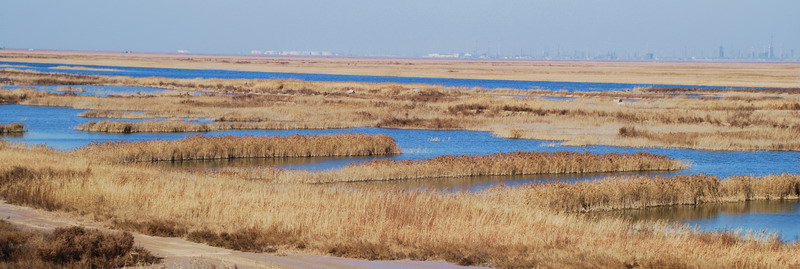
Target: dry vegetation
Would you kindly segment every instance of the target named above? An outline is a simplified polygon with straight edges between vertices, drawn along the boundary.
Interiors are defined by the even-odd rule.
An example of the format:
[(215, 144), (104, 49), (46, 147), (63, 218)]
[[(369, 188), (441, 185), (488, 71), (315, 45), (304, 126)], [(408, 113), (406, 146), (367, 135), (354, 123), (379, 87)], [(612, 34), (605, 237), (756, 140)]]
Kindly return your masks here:
[(24, 133), (25, 129), (24, 125), (20, 123), (11, 123), (7, 124), (0, 124), (0, 134), (13, 134)]
[(686, 175), (671, 177), (650, 177), (646, 176), (613, 178), (604, 180), (571, 184), (549, 183), (526, 187), (528, 194), (537, 199), (544, 206), (563, 211), (572, 212), (580, 212), (603, 211), (625, 209), (640, 209), (649, 207), (683, 205), (697, 205), (707, 203), (734, 202), (758, 200), (795, 200), (800, 198), (800, 176), (796, 175), (783, 174), (762, 177), (742, 176), (731, 177), (724, 180), (714, 176), (700, 175)]
[[(800, 89), (751, 90), (675, 89), (664, 90), (644, 89), (622, 92), (576, 93), (501, 89), (495, 90), (387, 83), (311, 82), (287, 80), (131, 78), (38, 73), (27, 71), (3, 70), (0, 75), (12, 78), (15, 84), (98, 85), (121, 85), (175, 88), (177, 92), (204, 91), (208, 95), (196, 96), (176, 94), (160, 96), (102, 97), (45, 94), (28, 90), (0, 91), (0, 102), (32, 105), (65, 106), (95, 110), (84, 115), (100, 117), (121, 116), (135, 118), (212, 118), (217, 122), (208, 124), (191, 124), (175, 121), (150, 122), (144, 123), (94, 122), (81, 126), (81, 130), (106, 132), (171, 132), (252, 129), (380, 127), (397, 128), (456, 129), (491, 131), (502, 137), (553, 140), (566, 140), (565, 145), (581, 145), (598, 144), (640, 147), (672, 147), (717, 150), (800, 150), (800, 96)], [(545, 95), (579, 97), (573, 100), (545, 100), (538, 98)], [(687, 93), (720, 96), (715, 97), (685, 97)], [(144, 113), (127, 113), (118, 111), (144, 111)], [(638, 102), (619, 102), (620, 98)]]
[(102, 68), (92, 68), (76, 66), (56, 66), (54, 67), (50, 67), (50, 69), (61, 70), (74, 70), (93, 71), (120, 71), (116, 69)]
[[(350, 127), (345, 125), (341, 125), (335, 122), (330, 122), (323, 126), (316, 124), (312, 125), (307, 123), (255, 122), (226, 122), (204, 123), (194, 123), (181, 120), (155, 121), (134, 122), (108, 121), (91, 121), (80, 125), (76, 127), (78, 130), (90, 132), (123, 133), (164, 133), (187, 132), (204, 132), (234, 130), (281, 130), (304, 129), (338, 129)], [(85, 115), (98, 116), (94, 114), (87, 114)], [(123, 112), (121, 116), (128, 115)], [(111, 111), (110, 114), (115, 114)]]
[(285, 137), (233, 136), (207, 137), (199, 135), (173, 141), (155, 140), (151, 141), (129, 142), (120, 141), (114, 142), (95, 143), (77, 150), (80, 153), (101, 160), (116, 162), (134, 162), (202, 160), (246, 158), (326, 157), (331, 156), (375, 156), (397, 154), (401, 152), (392, 137), (384, 135), (346, 134), (334, 135), (294, 135)]
[(56, 88), (56, 91), (61, 92), (70, 93), (74, 93), (85, 92), (85, 90), (84, 88), (80, 88), (68, 86), (64, 86), (66, 87), (60, 87)]
[(130, 229), (161, 236), (179, 236), (214, 245), (249, 251), (273, 251), (280, 249), (371, 259), (441, 259), (465, 265), (487, 265), (504, 268), (535, 267), (685, 267), (689, 268), (788, 267), (800, 264), (797, 246), (768, 238), (752, 238), (729, 233), (700, 233), (684, 228), (651, 222), (635, 223), (618, 219), (595, 218), (569, 212), (683, 203), (697, 203), (754, 199), (788, 199), (797, 197), (799, 176), (790, 175), (750, 178), (717, 179), (704, 176), (665, 178), (625, 178), (577, 184), (552, 184), (513, 188), (500, 187), (477, 193), (449, 193), (355, 189), (321, 184), (277, 184), (218, 173), (191, 173), (109, 163), (100, 163), (88, 158), (47, 149), (24, 149), (4, 143), (0, 152), (0, 197), (12, 203), (81, 215), (117, 228)]
[(700, 85), (753, 87), (798, 87), (800, 72), (800, 64), (792, 63), (684, 62), (638, 62), (616, 61), (608, 62), (584, 61), (502, 60), (481, 59), (473, 60), (428, 59), (332, 58), (222, 56), (175, 54), (154, 54), (132, 53), (20, 50), (0, 49), (0, 58), (4, 61), (116, 66), (198, 69), (214, 69), (271, 72), (331, 74), (412, 77), (429, 77), (502, 80), (571, 81), (618, 83)]
[(441, 156), (430, 159), (401, 161), (381, 160), (352, 164), (340, 169), (314, 172), (300, 171), (272, 171), (261, 175), (260, 179), (271, 179), (276, 182), (295, 182), (318, 183), (393, 180), (478, 176), (553, 174), (608, 172), (643, 171), (666, 171), (683, 169), (686, 164), (662, 155), (646, 153), (624, 154), (602, 154), (563, 152), (549, 153), (527, 152), (512, 152), (478, 156), (469, 155), (459, 156)]
[(134, 247), (134, 237), (129, 233), (111, 233), (77, 227), (58, 228), (50, 232), (27, 230), (14, 226), (4, 220), (0, 220), (0, 268), (114, 268), (136, 266), (144, 266), (158, 262), (157, 258), (153, 256), (145, 249), (138, 247)]

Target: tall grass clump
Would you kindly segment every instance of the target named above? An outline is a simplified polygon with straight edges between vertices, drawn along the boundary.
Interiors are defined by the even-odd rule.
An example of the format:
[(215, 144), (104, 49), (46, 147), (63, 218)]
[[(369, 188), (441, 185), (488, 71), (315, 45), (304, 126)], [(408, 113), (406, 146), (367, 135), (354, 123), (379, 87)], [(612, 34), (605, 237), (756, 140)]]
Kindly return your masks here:
[(384, 135), (350, 134), (337, 134), (333, 135), (294, 135), (285, 137), (233, 136), (210, 137), (199, 135), (172, 141), (157, 140), (153, 141), (129, 142), (109, 142), (92, 144), (77, 150), (99, 159), (120, 162), (177, 161), (186, 160), (201, 160), (247, 158), (307, 157), (388, 155), (399, 153), (399, 148), (392, 137)]
[(757, 200), (794, 200), (800, 198), (800, 176), (784, 174), (760, 177), (738, 176), (725, 179), (701, 174), (699, 175), (681, 175), (672, 177), (650, 176), (620, 177), (603, 180), (571, 184), (549, 183), (523, 187), (530, 197), (531, 203), (538, 204), (560, 211), (577, 212), (604, 211), (626, 209), (640, 209), (649, 207), (683, 205), (697, 205), (705, 203), (735, 202)]
[(102, 120), (104, 121), (93, 121), (82, 124), (76, 127), (79, 130), (89, 132), (122, 133), (167, 133), (190, 132), (203, 132), (233, 130), (278, 130), (301, 129), (335, 129), (346, 128), (355, 126), (330, 122), (321, 124), (286, 123), (278, 122), (226, 122), (204, 123), (195, 123), (179, 120), (157, 121), (132, 122), (112, 121)]
[(128, 232), (118, 233), (104, 232), (81, 227), (57, 228), (53, 231), (47, 232), (20, 229), (4, 220), (0, 220), (0, 267), (5, 268), (115, 268), (137, 266), (144, 266), (158, 262), (158, 258), (151, 255), (149, 251), (140, 247), (134, 247), (134, 237)]
[(481, 155), (441, 156), (423, 160), (377, 160), (349, 165), (341, 169), (310, 173), (302, 171), (288, 171), (281, 179), (282, 181), (315, 183), (353, 181), (370, 181), (475, 176), (587, 173), (606, 172), (659, 171), (679, 170), (686, 167), (686, 163), (661, 155), (641, 152), (632, 154), (624, 154), (614, 153), (602, 154), (567, 152), (519, 152), (499, 153), (488, 155)]
[(20, 123), (11, 123), (7, 124), (0, 124), (0, 134), (15, 134), (24, 133), (25, 129), (24, 125)]

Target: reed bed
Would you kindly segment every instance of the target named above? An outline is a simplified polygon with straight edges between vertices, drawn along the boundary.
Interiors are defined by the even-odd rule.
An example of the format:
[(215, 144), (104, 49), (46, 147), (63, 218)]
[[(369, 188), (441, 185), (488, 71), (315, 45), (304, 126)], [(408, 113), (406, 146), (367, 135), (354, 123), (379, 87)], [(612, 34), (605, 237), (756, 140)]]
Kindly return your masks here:
[(120, 133), (166, 133), (189, 132), (204, 132), (234, 130), (280, 130), (303, 129), (337, 129), (358, 127), (332, 122), (324, 126), (316, 125), (310, 125), (306, 123), (278, 122), (226, 122), (204, 123), (196, 123), (179, 120), (133, 122), (111, 121), (104, 120), (102, 121), (91, 121), (78, 126), (75, 128), (82, 131), (91, 132)]
[(800, 198), (800, 176), (787, 174), (763, 176), (765, 177), (739, 176), (724, 179), (700, 174), (702, 175), (683, 175), (671, 177), (654, 176), (618, 177), (604, 180), (571, 184), (551, 183), (523, 187), (529, 194), (530, 203), (535, 203), (561, 211), (576, 212), (604, 211), (626, 209), (641, 209), (650, 207), (682, 205), (697, 205), (705, 203), (738, 202), (756, 200), (795, 200)]
[(377, 160), (349, 165), (341, 169), (315, 172), (295, 171), (282, 171), (275, 174), (278, 182), (293, 182), (316, 183), (395, 180), (476, 176), (586, 173), (605, 172), (660, 171), (678, 170), (687, 167), (686, 163), (661, 155), (641, 152), (632, 154), (619, 154), (615, 153), (601, 154), (566, 152), (549, 153), (545, 152), (517, 152), (486, 155), (463, 155), (459, 156), (447, 155), (424, 160), (406, 160), (402, 161), (386, 160)]
[(11, 123), (7, 124), (0, 124), (0, 134), (15, 134), (24, 133), (25, 129), (24, 125), (21, 123)]
[(60, 92), (73, 93), (78, 93), (85, 92), (85, 89), (83, 88), (74, 87), (68, 86), (64, 86), (66, 87), (60, 87), (56, 88), (56, 91)]
[(294, 135), (285, 137), (231, 136), (210, 137), (198, 135), (178, 140), (170, 141), (159, 140), (134, 142), (109, 142), (92, 144), (76, 150), (79, 154), (86, 154), (100, 160), (107, 160), (115, 162), (140, 162), (163, 161), (202, 160), (244, 158), (310, 157), (343, 156), (364, 156), (387, 155), (399, 153), (399, 148), (391, 136), (379, 135), (353, 134), (336, 134), (334, 135)]
[[(797, 245), (784, 243), (769, 237), (750, 237), (733, 233), (702, 233), (680, 226), (648, 222), (636, 223), (618, 219), (589, 217), (565, 212), (571, 210), (568, 204), (548, 202), (569, 200), (549, 193), (558, 187), (567, 190), (560, 193), (577, 197), (575, 192), (588, 195), (597, 190), (592, 184), (602, 185), (606, 181), (586, 182), (583, 188), (569, 188), (570, 184), (529, 186), (522, 188), (496, 188), (478, 193), (444, 193), (413, 191), (364, 190), (313, 184), (273, 184), (231, 176), (190, 173), (99, 162), (77, 155), (41, 149), (21, 149), (10, 147), (0, 151), (0, 196), (8, 202), (89, 217), (112, 227), (135, 230), (156, 235), (185, 237), (191, 240), (246, 251), (262, 251), (289, 250), (370, 259), (444, 260), (464, 265), (481, 265), (501, 268), (566, 267), (664, 267), (672, 268), (787, 267), (800, 265)], [(775, 180), (756, 178), (736, 186), (752, 186), (752, 194), (763, 190), (796, 190)], [(609, 193), (635, 186), (619, 180), (608, 184), (604, 190)], [(731, 188), (731, 200), (744, 199), (747, 188)], [(684, 188), (687, 198), (696, 192), (692, 189)], [(660, 199), (656, 191), (649, 198)], [(691, 179), (678, 177), (675, 182)]]
[[(105, 122), (80, 127), (86, 130), (104, 132), (123, 132), (127, 131), (158, 132), (251, 129), (379, 127), (437, 129), (463, 129), (493, 132), (499, 136), (524, 139), (561, 140), (567, 145), (593, 145), (598, 144), (637, 147), (671, 147), (714, 150), (800, 150), (800, 119), (796, 114), (800, 108), (800, 92), (792, 90), (718, 92), (719, 98), (701, 98), (674, 96), (675, 92), (645, 89), (615, 92), (579, 93), (513, 90), (509, 89), (492, 90), (415, 84), (338, 82), (317, 82), (285, 80), (143, 78), (49, 74), (26, 71), (2, 70), (0, 76), (9, 77), (16, 83), (69, 85), (87, 84), (140, 86), (170, 88), (186, 91), (205, 91), (208, 95), (196, 96), (182, 94), (165, 96), (99, 97), (0, 91), (0, 102), (48, 106), (68, 106), (83, 109), (119, 111), (144, 111), (143, 115), (123, 114), (119, 116), (142, 118), (212, 118), (218, 121), (215, 125), (189, 124), (176, 122), (131, 124)], [(572, 100), (557, 101), (534, 98), (542, 95), (580, 97)], [(640, 135), (625, 136), (617, 134), (621, 127), (636, 127)], [(638, 101), (619, 103), (620, 98)], [(499, 98), (519, 95), (524, 98)], [(111, 116), (116, 114), (98, 113), (91, 114)]]

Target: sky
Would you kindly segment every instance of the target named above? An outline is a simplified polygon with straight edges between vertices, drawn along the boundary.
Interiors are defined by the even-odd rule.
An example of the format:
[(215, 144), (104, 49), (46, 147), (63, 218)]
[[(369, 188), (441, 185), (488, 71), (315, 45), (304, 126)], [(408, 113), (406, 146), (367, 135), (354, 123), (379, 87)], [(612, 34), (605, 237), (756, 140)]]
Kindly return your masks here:
[(365, 0), (312, 1), (308, 0), (274, 1), (239, 0), (217, 1), (189, 0), (72, 0), (0, 0), (0, 48), (159, 52), (189, 51), (193, 53), (226, 54), (248, 53), (252, 50), (328, 51), (353, 56), (375, 55), (418, 56), (430, 53), (469, 52), (495, 54), (571, 54), (577, 50), (597, 54), (613, 51), (618, 53), (651, 52), (662, 54), (717, 54), (720, 46), (724, 46), (728, 54), (762, 51), (774, 40), (776, 54), (793, 52), (796, 58), (800, 53), (800, 1), (794, 0), (545, 0), (438, 0), (407, 0), (399, 1)]

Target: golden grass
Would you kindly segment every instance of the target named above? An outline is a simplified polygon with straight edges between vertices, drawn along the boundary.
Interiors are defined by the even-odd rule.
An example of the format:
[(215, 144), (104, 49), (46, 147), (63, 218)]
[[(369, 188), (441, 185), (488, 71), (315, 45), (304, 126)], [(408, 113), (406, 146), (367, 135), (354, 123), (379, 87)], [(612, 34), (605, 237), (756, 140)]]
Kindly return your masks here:
[[(353, 127), (336, 123), (331, 121), (327, 126), (309, 125), (303, 123), (277, 122), (226, 122), (204, 123), (194, 123), (181, 120), (155, 121), (134, 122), (108, 121), (105, 120), (96, 122), (92, 121), (77, 126), (76, 129), (89, 132), (124, 133), (164, 133), (187, 132), (203, 132), (233, 130), (280, 130), (303, 129), (339, 129)], [(119, 113), (123, 115), (139, 114), (140, 113)], [(86, 114), (83, 116), (95, 116), (92, 114)]]
[(15, 134), (24, 133), (25, 129), (24, 125), (20, 123), (11, 123), (7, 124), (0, 124), (0, 134)]
[[(147, 113), (139, 113), (131, 111), (109, 110), (91, 110), (89, 111), (82, 112), (78, 114), (80, 117), (95, 118), (111, 118), (138, 119), (155, 118)], [(78, 130), (82, 127), (78, 126)]]
[(525, 187), (533, 203), (537, 203), (557, 210), (571, 212), (581, 212), (602, 211), (626, 209), (640, 209), (649, 207), (683, 205), (698, 205), (706, 203), (735, 202), (757, 200), (795, 200), (800, 198), (800, 176), (786, 174), (761, 177), (739, 176), (723, 179), (714, 176), (700, 175), (684, 175), (672, 177), (655, 176), (621, 177), (589, 182), (579, 182), (574, 184), (548, 183)]
[[(217, 125), (190, 125), (178, 122), (128, 124), (124, 123), (93, 123), (97, 127), (82, 126), (86, 131), (119, 132), (127, 129), (148, 132), (200, 131), (204, 130), (375, 127), (441, 129), (464, 129), (493, 132), (498, 136), (523, 139), (564, 140), (566, 145), (590, 145), (597, 144), (638, 147), (671, 147), (716, 150), (800, 150), (800, 116), (800, 92), (788, 90), (775, 90), (762, 92), (747, 90), (722, 91), (701, 89), (723, 98), (694, 98), (672, 95), (672, 91), (643, 89), (621, 92), (578, 93), (511, 90), (489, 90), (473, 88), (450, 88), (438, 86), (388, 83), (314, 82), (283, 80), (140, 78), (67, 75), (5, 70), (0, 73), (18, 83), (45, 84), (102, 84), (177, 88), (175, 92), (204, 91), (210, 95), (196, 96), (185, 95), (124, 97), (62, 96), (51, 94), (27, 94), (15, 91), (0, 91), (0, 102), (31, 105), (62, 106), (97, 110), (93, 115), (116, 116), (98, 111), (145, 110), (140, 116), (125, 112), (124, 117), (145, 118), (214, 118)], [(619, 128), (631, 127), (647, 135), (627, 136), (619, 135)], [(543, 95), (578, 97), (574, 100), (558, 101), (537, 99)], [(639, 102), (618, 102), (619, 99), (631, 99)]]
[(48, 69), (65, 70), (73, 70), (92, 71), (119, 71), (121, 70), (106, 68), (94, 68), (75, 66), (54, 66), (56, 67), (51, 67)]
[[(591, 217), (563, 212), (573, 210), (569, 199), (552, 193), (553, 188), (568, 197), (591, 196), (593, 191), (612, 194), (620, 191), (619, 197), (640, 193), (636, 187), (645, 178), (628, 182), (624, 179), (583, 183), (579, 185), (556, 184), (511, 188), (500, 187), (477, 193), (448, 193), (354, 189), (320, 184), (273, 184), (220, 174), (189, 173), (98, 162), (70, 153), (62, 153), (44, 149), (23, 149), (7, 146), (0, 150), (0, 196), (10, 202), (80, 215), (115, 227), (133, 229), (153, 234), (183, 236), (193, 240), (240, 250), (265, 251), (283, 249), (369, 259), (445, 260), (465, 265), (486, 265), (503, 268), (538, 267), (682, 267), (686, 268), (787, 267), (800, 265), (797, 245), (727, 233), (701, 233), (667, 224), (647, 222), (635, 223), (619, 219)], [(796, 184), (798, 176), (780, 175), (743, 181), (740, 185), (720, 182), (728, 193), (725, 200), (760, 199), (769, 195), (788, 198), (798, 195)], [(668, 190), (666, 197), (674, 191), (689, 191), (679, 196), (682, 201), (692, 201), (696, 190), (682, 186), (709, 185), (707, 176), (656, 179), (647, 188)], [(665, 195), (653, 192), (630, 205), (644, 205), (646, 200), (661, 201)]]
[(85, 90), (84, 88), (80, 88), (68, 86), (64, 86), (66, 87), (60, 87), (56, 88), (56, 91), (63, 92), (72, 93), (85, 92)]
[(661, 155), (647, 153), (623, 154), (601, 154), (566, 152), (545, 153), (533, 152), (513, 152), (484, 155), (441, 156), (429, 159), (400, 161), (386, 160), (378, 160), (361, 163), (352, 164), (340, 169), (314, 172), (300, 171), (284, 171), (272, 172), (275, 182), (294, 182), (317, 183), (391, 180), (479, 176), (551, 174), (647, 171), (661, 171), (678, 170), (688, 166), (680, 161)]
[(95, 143), (75, 150), (82, 154), (86, 154), (100, 160), (119, 162), (178, 161), (185, 160), (201, 160), (247, 158), (309, 157), (340, 156), (368, 156), (398, 154), (400, 151), (393, 138), (385, 135), (349, 134), (336, 134), (334, 135), (294, 135), (285, 137), (233, 136), (209, 137), (198, 135), (178, 140), (170, 141), (157, 140), (151, 141), (129, 142), (120, 141), (114, 142)]

